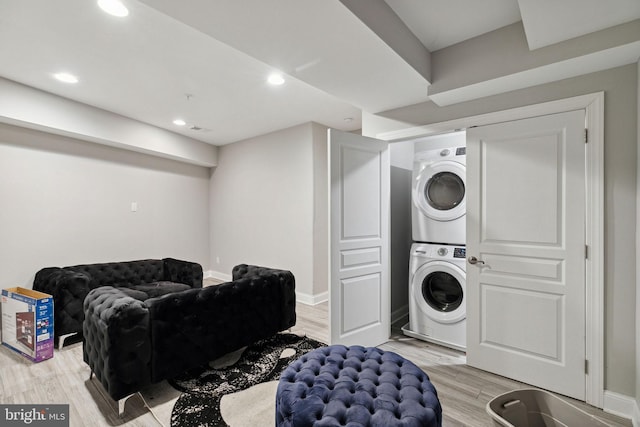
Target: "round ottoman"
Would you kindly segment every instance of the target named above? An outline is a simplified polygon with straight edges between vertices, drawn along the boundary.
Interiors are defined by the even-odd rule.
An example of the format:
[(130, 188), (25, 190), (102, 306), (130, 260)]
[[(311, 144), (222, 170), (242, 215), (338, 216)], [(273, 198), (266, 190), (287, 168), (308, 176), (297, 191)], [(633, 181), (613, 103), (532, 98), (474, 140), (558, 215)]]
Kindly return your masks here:
[(372, 347), (334, 345), (313, 350), (289, 365), (280, 377), (276, 397), (276, 426), (306, 427), (339, 426), (361, 427), (426, 426), (441, 426), (442, 410), (435, 388), (425, 373), (414, 364), (395, 353)]

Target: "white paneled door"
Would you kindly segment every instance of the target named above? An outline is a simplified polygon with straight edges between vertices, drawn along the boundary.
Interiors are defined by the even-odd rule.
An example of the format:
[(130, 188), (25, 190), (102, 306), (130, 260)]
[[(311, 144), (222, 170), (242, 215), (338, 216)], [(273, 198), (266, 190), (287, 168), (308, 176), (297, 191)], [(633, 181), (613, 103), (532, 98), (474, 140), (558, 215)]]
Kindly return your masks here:
[(585, 112), (581, 110), (473, 128), (467, 131), (467, 334), (467, 360), (469, 365), (582, 400), (585, 400), (585, 213)]
[(332, 344), (375, 346), (387, 341), (390, 335), (389, 226), (389, 207), (390, 169), (388, 143), (354, 134), (337, 131), (332, 129), (329, 133), (330, 214), (329, 234), (330, 268), (330, 340)]

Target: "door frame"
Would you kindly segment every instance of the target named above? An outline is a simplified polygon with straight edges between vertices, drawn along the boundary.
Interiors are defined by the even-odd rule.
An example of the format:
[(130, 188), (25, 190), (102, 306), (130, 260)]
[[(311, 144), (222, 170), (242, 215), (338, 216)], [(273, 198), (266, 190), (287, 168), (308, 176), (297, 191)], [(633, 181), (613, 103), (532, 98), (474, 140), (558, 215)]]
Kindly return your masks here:
[(378, 139), (393, 142), (453, 131), (454, 130), (577, 110), (585, 110), (585, 125), (588, 136), (586, 147), (586, 228), (585, 233), (587, 249), (585, 283), (586, 310), (585, 353), (587, 359), (585, 393), (586, 402), (601, 409), (604, 402), (604, 175), (604, 91), (579, 96), (461, 118), (438, 123), (381, 133), (374, 136)]

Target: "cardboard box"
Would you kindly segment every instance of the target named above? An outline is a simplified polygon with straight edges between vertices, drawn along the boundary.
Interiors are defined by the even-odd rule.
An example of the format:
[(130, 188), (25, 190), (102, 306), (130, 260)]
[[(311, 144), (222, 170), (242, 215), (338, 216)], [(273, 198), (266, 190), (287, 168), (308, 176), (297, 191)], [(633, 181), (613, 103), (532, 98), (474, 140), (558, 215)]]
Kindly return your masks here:
[(53, 299), (51, 295), (36, 291), (19, 287), (15, 287), (2, 290), (1, 297), (2, 333), (2, 344), (22, 354), (29, 359), (35, 362), (39, 362), (53, 357), (54, 344), (53, 321)]

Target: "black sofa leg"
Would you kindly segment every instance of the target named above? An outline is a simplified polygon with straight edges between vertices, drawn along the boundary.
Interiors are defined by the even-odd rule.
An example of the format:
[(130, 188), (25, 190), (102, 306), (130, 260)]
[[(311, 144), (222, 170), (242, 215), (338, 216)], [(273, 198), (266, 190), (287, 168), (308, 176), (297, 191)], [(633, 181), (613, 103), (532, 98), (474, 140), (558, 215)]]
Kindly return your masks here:
[(65, 339), (69, 337), (73, 336), (77, 334), (77, 332), (72, 333), (59, 336), (58, 341), (58, 350), (61, 350), (63, 347)]
[[(100, 393), (103, 397), (110, 405), (108, 405), (117, 410), (118, 418), (122, 418), (124, 414), (125, 408), (125, 404), (128, 399), (136, 394), (139, 394), (139, 392), (133, 393), (128, 395), (123, 398), (116, 401), (109, 396), (106, 392), (102, 386), (102, 384), (98, 383), (97, 388)], [(89, 381), (93, 380), (94, 374), (93, 369), (90, 372)]]
[(117, 401), (118, 409), (118, 417), (121, 418), (123, 417), (125, 409), (125, 405), (126, 401), (129, 397), (133, 396), (133, 394), (128, 396), (127, 396), (124, 398)]

